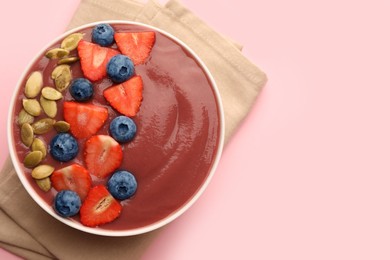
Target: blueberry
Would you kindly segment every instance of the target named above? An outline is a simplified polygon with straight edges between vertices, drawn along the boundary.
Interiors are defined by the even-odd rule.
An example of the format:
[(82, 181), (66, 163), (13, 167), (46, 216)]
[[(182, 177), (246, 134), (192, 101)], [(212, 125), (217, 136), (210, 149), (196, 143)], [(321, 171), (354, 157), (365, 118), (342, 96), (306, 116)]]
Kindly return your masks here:
[(93, 86), (91, 82), (87, 79), (83, 78), (77, 78), (72, 81), (69, 91), (73, 98), (77, 101), (86, 101), (92, 98), (93, 92)]
[(55, 197), (54, 204), (54, 208), (55, 210), (60, 216), (65, 217), (70, 217), (75, 215), (79, 212), (81, 204), (81, 200), (79, 196), (76, 192), (69, 190), (60, 190)]
[(108, 24), (99, 24), (95, 26), (92, 32), (92, 42), (93, 42), (100, 45), (101, 46), (109, 46), (113, 44), (114, 40), (114, 29)]
[(114, 118), (110, 124), (110, 131), (111, 135), (114, 139), (120, 143), (123, 143), (131, 141), (134, 137), (136, 133), (137, 129), (136, 125), (132, 119), (128, 117), (124, 116), (119, 116), (115, 118)]
[(110, 78), (116, 83), (120, 83), (125, 81), (129, 79), (134, 73), (134, 65), (131, 59), (124, 55), (120, 54), (113, 56), (110, 60), (107, 65), (107, 73)]
[(111, 177), (108, 182), (108, 189), (112, 196), (118, 200), (122, 200), (130, 198), (135, 192), (137, 188), (137, 183), (135, 178), (134, 175), (127, 171), (121, 170), (119, 170), (114, 173)]
[(53, 157), (55, 159), (62, 162), (66, 162), (71, 160), (75, 158), (79, 150), (77, 140), (69, 134), (67, 133), (60, 133), (53, 138), (50, 143), (50, 153)]

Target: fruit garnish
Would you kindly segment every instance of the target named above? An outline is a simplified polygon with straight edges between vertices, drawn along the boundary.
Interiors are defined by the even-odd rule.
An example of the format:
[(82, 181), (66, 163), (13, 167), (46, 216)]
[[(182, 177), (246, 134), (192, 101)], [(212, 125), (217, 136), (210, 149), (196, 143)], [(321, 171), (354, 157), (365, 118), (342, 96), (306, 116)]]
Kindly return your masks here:
[(151, 32), (118, 32), (114, 34), (114, 37), (118, 47), (122, 54), (129, 56), (131, 58), (135, 65), (141, 64), (145, 63), (146, 59), (148, 58), (153, 47), (155, 42), (155, 32)]
[(56, 194), (56, 196), (54, 200), (54, 208), (55, 210), (60, 216), (65, 217), (70, 217), (75, 215), (79, 212), (81, 204), (81, 202), (80, 198), (76, 192), (68, 190), (63, 190)]
[(78, 164), (73, 164), (54, 171), (50, 177), (52, 185), (57, 191), (66, 190), (71, 190), (75, 192), (79, 195), (81, 200), (84, 200), (88, 193), (92, 185), (92, 178), (88, 172), (85, 168)]
[(106, 71), (106, 67), (108, 63), (111, 58), (119, 53), (118, 51), (110, 48), (102, 47), (96, 44), (82, 40), (78, 43), (78, 54), (80, 58), (80, 62), (83, 73), (86, 78), (92, 81), (96, 81), (102, 79), (107, 75)]
[(113, 44), (114, 38), (114, 29), (108, 24), (99, 24), (95, 26), (92, 31), (92, 42), (93, 42), (100, 45), (101, 46), (109, 46)]
[(133, 174), (127, 171), (121, 170), (119, 170), (114, 173), (110, 178), (107, 184), (108, 189), (112, 196), (117, 199), (120, 200), (124, 200), (129, 198), (135, 194), (137, 187), (137, 182)]
[(120, 165), (122, 163), (123, 155), (122, 149), (119, 143), (110, 136), (106, 135), (95, 135), (88, 139), (85, 144), (84, 153), (84, 159), (89, 173), (100, 178), (104, 178), (108, 176), (114, 172)]
[(118, 54), (111, 58), (107, 66), (107, 73), (111, 80), (116, 83), (121, 83), (127, 80), (132, 76), (134, 75), (134, 65), (130, 58), (124, 55), (120, 54)]
[(96, 134), (99, 129), (103, 126), (106, 121), (108, 117), (108, 112), (107, 108), (91, 104), (87, 104), (69, 101), (63, 102), (63, 112), (65, 121), (70, 124), (70, 132), (77, 138), (86, 138)]
[(118, 116), (111, 121), (110, 126), (110, 133), (113, 138), (120, 143), (125, 143), (131, 141), (134, 137), (136, 133), (137, 129), (136, 125), (132, 119), (126, 116)]
[(140, 108), (142, 100), (143, 83), (140, 76), (134, 76), (129, 80), (117, 85), (115, 85), (104, 90), (103, 94), (105, 98), (115, 110), (124, 115), (131, 117), (135, 116), (138, 112)]
[(117, 218), (120, 214), (122, 210), (122, 206), (108, 191), (105, 186), (101, 185), (97, 185), (90, 190), (87, 196), (80, 209), (80, 220), (83, 225), (91, 227), (95, 227), (103, 224), (111, 222)]
[(50, 153), (54, 159), (58, 161), (65, 162), (69, 161), (73, 159), (77, 156), (79, 149), (78, 144), (74, 137), (67, 133), (59, 133), (51, 140), (50, 145)]
[(71, 83), (69, 89), (69, 91), (72, 97), (77, 101), (82, 102), (90, 100), (92, 98), (94, 91), (92, 83), (87, 79), (85, 78), (75, 78)]

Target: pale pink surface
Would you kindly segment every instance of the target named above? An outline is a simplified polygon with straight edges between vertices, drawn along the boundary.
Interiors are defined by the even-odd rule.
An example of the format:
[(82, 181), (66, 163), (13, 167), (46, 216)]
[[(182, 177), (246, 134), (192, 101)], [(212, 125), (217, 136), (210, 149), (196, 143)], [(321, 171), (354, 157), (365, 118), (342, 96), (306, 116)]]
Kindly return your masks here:
[[(207, 190), (189, 211), (165, 228), (146, 253), (143, 260), (217, 259), (390, 259), (389, 245), (390, 241), (390, 159), (390, 101), (390, 50), (389, 17), (390, 2), (377, 0), (369, 1), (311, 1), (307, 0), (287, 1), (262, 1), (244, 0), (236, 1), (182, 0), (182, 2), (217, 30), (243, 44), (245, 55), (268, 74), (269, 81), (248, 117), (225, 150), (215, 176)], [(0, 164), (7, 157), (6, 126), (7, 110), (13, 88), (25, 67), (37, 51), (64, 30), (79, 1), (38, 0), (22, 2), (11, 1), (1, 9), (0, 18), (2, 29), (0, 48), (2, 60), (0, 78), (2, 92), (0, 131)], [(17, 259), (4, 251), (0, 251), (0, 259)]]

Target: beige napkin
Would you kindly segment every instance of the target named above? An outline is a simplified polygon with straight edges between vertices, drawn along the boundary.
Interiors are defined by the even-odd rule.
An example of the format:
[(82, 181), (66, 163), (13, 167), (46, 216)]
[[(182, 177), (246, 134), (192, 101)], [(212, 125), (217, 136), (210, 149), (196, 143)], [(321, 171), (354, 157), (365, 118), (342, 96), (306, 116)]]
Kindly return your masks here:
[[(238, 46), (213, 30), (191, 12), (175, 0), (168, 2), (164, 7), (153, 1), (144, 4), (133, 0), (82, 0), (70, 24), (70, 28), (90, 22), (102, 20), (127, 20), (138, 21), (158, 27), (176, 36), (186, 43), (198, 54), (208, 67), (216, 81), (224, 104), (226, 125), (226, 140), (228, 140), (250, 109), (266, 80), (265, 74), (243, 56)], [(34, 203), (22, 186), (13, 168), (11, 161), (8, 159), (1, 173), (0, 184), (0, 246), (22, 257), (29, 259), (120, 259), (139, 259), (154, 237), (158, 234), (160, 230), (137, 236), (121, 238), (112, 238), (87, 234), (66, 226), (50, 216)]]

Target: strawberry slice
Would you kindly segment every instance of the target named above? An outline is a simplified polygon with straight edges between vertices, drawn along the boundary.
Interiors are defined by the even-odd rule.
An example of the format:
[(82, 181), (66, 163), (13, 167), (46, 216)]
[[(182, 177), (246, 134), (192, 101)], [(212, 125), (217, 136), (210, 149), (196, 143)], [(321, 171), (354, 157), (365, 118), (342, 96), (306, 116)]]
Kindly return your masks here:
[(105, 98), (110, 104), (112, 107), (122, 114), (130, 117), (135, 116), (138, 112), (140, 108), (143, 97), (142, 98), (143, 84), (141, 76), (135, 76), (130, 79), (118, 85), (113, 86), (104, 90), (103, 94)]
[(123, 157), (123, 153), (120, 144), (116, 141), (110, 136), (106, 135), (95, 135), (88, 139), (85, 144), (84, 155), (85, 162), (89, 173), (100, 178), (104, 178), (113, 173), (120, 165), (122, 161)]
[(122, 207), (120, 203), (114, 199), (104, 185), (97, 185), (90, 190), (87, 196), (80, 209), (80, 220), (83, 225), (91, 227), (94, 227), (111, 222), (121, 215)]
[(93, 135), (103, 126), (106, 121), (108, 117), (108, 110), (107, 108), (91, 104), (80, 103), (71, 101), (67, 101), (63, 103), (63, 112), (65, 121), (70, 124), (70, 131), (75, 137), (80, 139), (89, 137)]
[(78, 54), (80, 58), (80, 62), (83, 73), (86, 78), (92, 81), (96, 81), (102, 79), (107, 75), (106, 68), (107, 64), (111, 58), (119, 53), (118, 51), (110, 48), (102, 47), (96, 44), (83, 40), (81, 40), (78, 45)]
[(149, 56), (155, 42), (155, 32), (148, 31), (146, 32), (120, 32), (113, 34), (118, 47), (122, 54), (126, 55), (131, 58), (134, 64), (136, 65), (144, 63)]
[(50, 177), (53, 186), (57, 191), (66, 190), (71, 190), (75, 192), (79, 195), (81, 200), (83, 201), (87, 195), (90, 189), (92, 184), (92, 180), (90, 175), (85, 168), (78, 164), (74, 164), (67, 166), (58, 170), (54, 171)]

